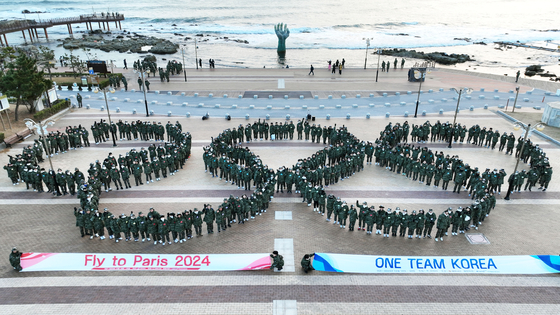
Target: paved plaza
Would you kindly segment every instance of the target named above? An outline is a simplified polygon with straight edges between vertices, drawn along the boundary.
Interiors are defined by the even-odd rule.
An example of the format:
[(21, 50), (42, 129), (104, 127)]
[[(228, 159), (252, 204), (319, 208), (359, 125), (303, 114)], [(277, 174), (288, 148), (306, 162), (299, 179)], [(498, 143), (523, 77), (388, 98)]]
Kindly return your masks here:
[[(502, 200), (508, 187), (503, 186), (495, 208), (476, 233), (482, 233), (490, 244), (471, 244), (464, 235), (444, 237), (443, 243), (427, 239), (386, 238), (337, 227), (302, 202), (299, 194), (277, 193), (266, 213), (243, 225), (236, 224), (223, 233), (206, 234), (183, 243), (163, 246), (137, 242), (119, 242), (80, 237), (72, 210), (80, 202), (73, 196), (56, 197), (25, 190), (25, 185), (12, 186), (5, 172), (0, 176), (1, 250), (6, 254), (0, 263), (0, 314), (19, 314), (23, 312), (54, 314), (177, 314), (505, 314), (560, 314), (560, 284), (557, 275), (530, 276), (524, 275), (448, 274), (339, 274), (314, 271), (306, 275), (300, 268), (301, 257), (312, 252), (376, 255), (422, 256), (557, 255), (557, 223), (560, 219), (560, 182), (555, 174), (546, 193), (539, 190), (514, 193), (509, 201)], [(146, 117), (142, 103), (124, 102), (125, 97), (135, 101), (143, 98), (141, 93), (119, 92), (110, 95), (111, 118), (116, 121), (150, 120), (163, 123), (179, 121), (192, 136), (192, 154), (185, 167), (174, 176), (143, 186), (101, 194), (99, 209), (108, 208), (113, 214), (146, 211), (152, 206), (160, 213), (203, 207), (206, 202), (216, 206), (229, 195), (239, 196), (246, 192), (204, 172), (203, 148), (223, 130), (270, 116), (270, 122), (285, 122), (287, 113), (295, 123), (309, 113), (316, 117), (315, 124), (344, 126), (360, 140), (374, 141), (388, 123), (452, 122), (456, 101), (449, 87), (473, 87), (470, 101), (464, 98), (456, 121), (468, 127), (477, 124), (520, 136), (510, 121), (496, 113), (499, 105), (506, 105), (516, 86), (513, 82), (434, 70), (423, 85), (419, 115), (413, 118), (415, 100), (419, 84), (406, 82), (406, 71), (395, 72), (375, 83), (375, 72), (347, 71), (333, 79), (327, 73), (308, 78), (306, 70), (217, 70), (213, 72), (189, 70), (189, 83), (178, 75), (169, 83), (152, 83), (149, 101), (153, 116)], [(96, 272), (13, 272), (6, 257), (14, 245), (24, 252), (69, 253), (219, 254), (224, 253), (268, 253), (278, 248), (287, 261), (283, 272), (261, 271), (211, 272), (118, 271)], [(364, 170), (325, 189), (351, 204), (364, 201), (371, 205), (412, 210), (432, 208), (438, 216), (447, 207), (469, 206), (471, 202), (468, 192), (455, 193), (424, 185), (375, 165), (365, 165)], [(271, 168), (290, 167), (300, 158), (308, 157), (324, 146), (300, 140), (258, 141), (245, 144)], [(469, 144), (454, 144), (452, 149), (442, 142), (428, 142), (420, 145), (451, 155), (457, 155), (472, 167), (505, 169), (509, 177), (517, 159), (494, 150)], [(87, 170), (91, 162), (104, 159), (110, 151), (117, 157), (133, 148), (147, 147), (153, 142), (119, 141), (116, 148), (109, 141), (95, 146), (90, 136), (91, 146), (52, 157), (54, 168)], [(64, 130), (66, 125), (90, 127), (94, 121), (108, 118), (98, 94), (83, 92), (84, 102), (91, 108), (73, 108), (61, 115), (49, 130)], [(521, 85), (518, 101), (521, 111), (535, 111), (534, 106), (544, 106), (543, 99), (558, 101), (537, 83), (525, 80)], [(246, 91), (306, 92), (320, 99), (241, 97)], [(544, 149), (555, 171), (560, 169), (560, 147), (533, 134), (530, 139)], [(16, 155), (37, 136), (33, 136), (1, 153), (0, 163), (5, 166), (9, 155)], [(61, 97), (74, 96), (76, 92), (61, 91)], [(210, 112), (210, 120), (200, 120), (203, 112)], [(285, 89), (278, 89), (278, 79), (284, 79)], [(233, 116), (230, 121), (224, 120), (225, 112)], [(520, 169), (530, 168), (521, 161)], [(133, 78), (130, 87), (137, 86)]]

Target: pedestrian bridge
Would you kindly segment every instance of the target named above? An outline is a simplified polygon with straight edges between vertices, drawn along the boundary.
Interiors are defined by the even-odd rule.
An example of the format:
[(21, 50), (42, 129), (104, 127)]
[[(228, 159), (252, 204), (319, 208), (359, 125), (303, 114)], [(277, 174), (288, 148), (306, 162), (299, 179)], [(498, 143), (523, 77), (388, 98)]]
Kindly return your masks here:
[(88, 15), (81, 15), (77, 17), (62, 18), (38, 21), (34, 20), (9, 21), (0, 25), (0, 45), (4, 46), (9, 46), (7, 41), (6, 34), (21, 31), (25, 41), (26, 39), (25, 31), (27, 31), (32, 42), (34, 38), (37, 39), (38, 35), (37, 29), (44, 29), (45, 37), (48, 39), (47, 29), (54, 26), (65, 25), (67, 26), (69, 34), (73, 34), (72, 24), (80, 24), (85, 23), (88, 30), (93, 30), (92, 23), (98, 22), (99, 28), (110, 30), (110, 22), (114, 22), (116, 28), (122, 29), (120, 21), (125, 19), (124, 15), (117, 13), (95, 13)]

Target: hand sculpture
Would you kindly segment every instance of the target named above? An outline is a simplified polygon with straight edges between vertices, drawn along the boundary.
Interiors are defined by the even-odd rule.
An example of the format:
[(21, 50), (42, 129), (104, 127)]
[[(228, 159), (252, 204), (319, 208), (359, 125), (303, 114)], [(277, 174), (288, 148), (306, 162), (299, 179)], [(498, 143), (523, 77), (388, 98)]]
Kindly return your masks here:
[(278, 45), (277, 52), (280, 53), (285, 53), (286, 49), (285, 42), (286, 40), (289, 36), (289, 30), (287, 26), (282, 23), (280, 23), (275, 26), (275, 32), (278, 38)]

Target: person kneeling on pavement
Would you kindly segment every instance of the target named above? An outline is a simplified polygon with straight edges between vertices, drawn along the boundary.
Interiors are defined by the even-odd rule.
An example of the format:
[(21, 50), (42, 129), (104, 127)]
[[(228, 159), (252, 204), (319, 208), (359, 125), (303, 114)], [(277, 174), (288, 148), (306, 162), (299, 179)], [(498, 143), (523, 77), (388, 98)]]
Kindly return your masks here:
[(20, 264), (20, 258), (22, 255), (22, 253), (18, 251), (16, 247), (13, 247), (9, 257), (9, 260), (12, 267), (19, 272), (20, 270), (21, 272), (22, 268)]
[(307, 272), (310, 271), (314, 270), (313, 266), (312, 265), (311, 257), (314, 257), (315, 253), (311, 253), (313, 254), (305, 254), (301, 261), (301, 265), (305, 273), (309, 273)]
[(283, 268), (284, 263), (283, 256), (278, 254), (278, 251), (273, 251), (273, 252), (270, 256), (273, 260), (270, 268), (272, 271), (275, 267), (279, 270), (277, 271), (281, 271)]

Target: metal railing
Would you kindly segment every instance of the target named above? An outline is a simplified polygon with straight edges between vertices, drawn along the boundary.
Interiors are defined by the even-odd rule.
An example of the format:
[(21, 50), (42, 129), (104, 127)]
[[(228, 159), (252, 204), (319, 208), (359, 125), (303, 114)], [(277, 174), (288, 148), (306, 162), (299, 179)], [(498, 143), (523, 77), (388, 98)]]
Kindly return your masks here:
[(59, 18), (42, 21), (28, 20), (16, 21), (12, 21), (3, 25), (0, 25), (0, 34), (4, 34), (28, 29), (39, 28), (44, 28), (51, 27), (55, 25), (70, 24), (76, 23), (95, 22), (109, 22), (120, 21), (124, 20), (124, 15), (116, 13), (104, 13), (100, 14), (80, 15), (79, 17), (63, 18)]

